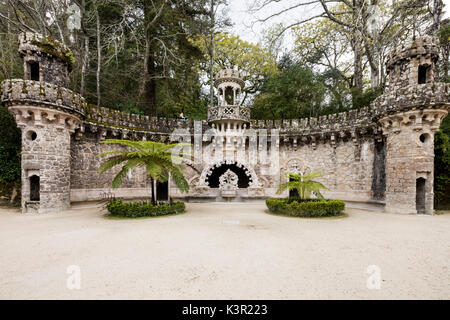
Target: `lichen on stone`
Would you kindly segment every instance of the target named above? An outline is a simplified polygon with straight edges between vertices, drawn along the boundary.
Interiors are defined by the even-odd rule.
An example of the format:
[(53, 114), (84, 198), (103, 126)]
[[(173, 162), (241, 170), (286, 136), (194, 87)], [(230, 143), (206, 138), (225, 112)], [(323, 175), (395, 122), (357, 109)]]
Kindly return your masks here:
[(67, 63), (70, 72), (73, 68), (75, 63), (75, 59), (72, 52), (66, 48), (60, 43), (52, 38), (48, 36), (47, 37), (43, 37), (39, 39), (35, 38), (30, 43), (42, 49), (46, 53), (52, 56), (58, 57), (58, 58)]

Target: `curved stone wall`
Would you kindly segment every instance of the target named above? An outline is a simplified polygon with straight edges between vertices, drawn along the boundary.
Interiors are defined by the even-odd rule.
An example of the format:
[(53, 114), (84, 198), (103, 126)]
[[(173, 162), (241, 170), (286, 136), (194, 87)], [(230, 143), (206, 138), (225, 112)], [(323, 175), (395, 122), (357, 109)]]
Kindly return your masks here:
[(2, 91), (0, 97), (5, 107), (8, 107), (16, 105), (39, 106), (44, 106), (53, 109), (78, 115), (76, 116), (84, 117), (87, 109), (87, 104), (85, 100), (81, 95), (66, 88), (45, 82), (34, 81), (30, 80), (12, 79), (14, 80), (6, 80), (2, 82)]

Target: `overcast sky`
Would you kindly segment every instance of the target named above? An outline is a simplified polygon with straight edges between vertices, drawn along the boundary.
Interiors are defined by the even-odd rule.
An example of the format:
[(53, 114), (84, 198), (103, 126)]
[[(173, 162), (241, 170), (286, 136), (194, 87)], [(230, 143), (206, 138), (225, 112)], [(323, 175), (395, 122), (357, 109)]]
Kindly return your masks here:
[[(247, 41), (257, 43), (260, 39), (261, 31), (273, 24), (282, 22), (286, 25), (293, 23), (299, 20), (304, 19), (313, 15), (321, 10), (319, 5), (312, 6), (308, 6), (308, 11), (304, 8), (297, 8), (292, 10), (272, 19), (265, 23), (253, 23), (259, 18), (264, 18), (274, 13), (291, 6), (294, 4), (299, 3), (299, 0), (283, 0), (278, 3), (274, 3), (267, 7), (257, 14), (252, 14), (248, 12), (249, 6), (254, 3), (254, 0), (229, 0), (229, 15), (234, 24), (233, 28), (230, 31), (238, 35), (243, 39)], [(292, 41), (288, 32), (285, 38), (284, 45), (289, 48)], [(446, 11), (450, 11), (450, 0), (444, 0), (446, 7)], [(450, 17), (450, 12), (446, 12), (444, 18)]]

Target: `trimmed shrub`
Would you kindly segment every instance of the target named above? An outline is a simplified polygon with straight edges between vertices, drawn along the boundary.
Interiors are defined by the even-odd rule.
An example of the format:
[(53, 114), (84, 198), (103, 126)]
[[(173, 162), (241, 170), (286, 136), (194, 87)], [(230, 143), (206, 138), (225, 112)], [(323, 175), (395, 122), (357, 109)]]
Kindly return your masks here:
[(124, 217), (134, 218), (138, 217), (155, 216), (160, 216), (173, 214), (180, 213), (185, 211), (185, 204), (182, 202), (175, 202), (168, 204), (154, 205), (149, 202), (124, 202), (120, 199), (118, 200), (113, 200), (108, 203), (106, 207), (111, 216)]
[(315, 199), (305, 200), (296, 198), (286, 199), (270, 198), (266, 200), (266, 205), (271, 213), (300, 217), (317, 217), (334, 216), (342, 214), (345, 208), (345, 203), (341, 200), (321, 200)]

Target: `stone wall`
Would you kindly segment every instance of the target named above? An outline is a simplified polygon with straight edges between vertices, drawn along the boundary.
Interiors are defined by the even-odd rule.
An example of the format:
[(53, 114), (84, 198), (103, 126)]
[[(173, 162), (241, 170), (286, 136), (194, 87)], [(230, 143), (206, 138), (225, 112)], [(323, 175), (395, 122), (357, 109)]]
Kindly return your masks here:
[(81, 139), (72, 139), (71, 148), (71, 197), (72, 201), (82, 201), (100, 199), (107, 193), (113, 193), (117, 196), (122, 197), (136, 197), (149, 196), (150, 186), (149, 180), (144, 169), (136, 169), (130, 172), (123, 182), (121, 188), (117, 190), (112, 190), (112, 182), (113, 178), (121, 168), (117, 167), (103, 174), (98, 174), (98, 169), (105, 158), (98, 157), (99, 154), (115, 150), (126, 150), (126, 147), (115, 144), (106, 144), (100, 143), (100, 141), (95, 133), (87, 131)]
[[(350, 138), (332, 141), (319, 141), (314, 146), (310, 143), (300, 143), (294, 146), (292, 142), (281, 142), (279, 154), (268, 155), (268, 159), (274, 159), (273, 156), (278, 157), (277, 161), (280, 166), (274, 175), (268, 174), (271, 163), (251, 165), (247, 161), (242, 161), (243, 165), (255, 174), (258, 185), (249, 190), (240, 190), (242, 200), (256, 197), (263, 198), (275, 195), (279, 183), (286, 180), (285, 173), (299, 171), (305, 172), (322, 171), (326, 174), (320, 180), (331, 190), (325, 193), (328, 197), (356, 201), (371, 201), (373, 193), (374, 138), (369, 134), (354, 141)], [(115, 169), (100, 175), (97, 170), (104, 159), (97, 157), (99, 153), (125, 148), (118, 145), (102, 144), (96, 133), (88, 131), (77, 140), (73, 138), (71, 146), (71, 195), (72, 201), (80, 201), (98, 199), (105, 193), (112, 193), (116, 196), (133, 197), (150, 196), (149, 182), (143, 170), (134, 170), (124, 181), (120, 189), (111, 190), (111, 180), (120, 168)], [(202, 157), (202, 164), (196, 166), (195, 170), (189, 167), (184, 171), (191, 188), (189, 194), (179, 193), (172, 183), (170, 192), (172, 197), (194, 199), (207, 198), (216, 199), (219, 191), (204, 186), (201, 175), (215, 160), (205, 153)], [(203, 142), (203, 148), (204, 152), (209, 143)], [(248, 158), (248, 149), (245, 154)], [(269, 142), (269, 151), (271, 147)]]

